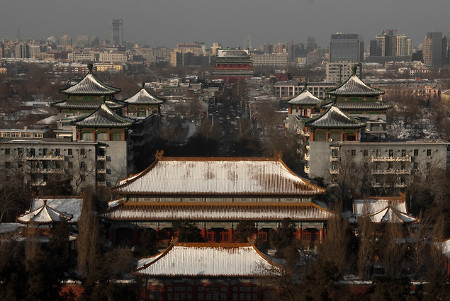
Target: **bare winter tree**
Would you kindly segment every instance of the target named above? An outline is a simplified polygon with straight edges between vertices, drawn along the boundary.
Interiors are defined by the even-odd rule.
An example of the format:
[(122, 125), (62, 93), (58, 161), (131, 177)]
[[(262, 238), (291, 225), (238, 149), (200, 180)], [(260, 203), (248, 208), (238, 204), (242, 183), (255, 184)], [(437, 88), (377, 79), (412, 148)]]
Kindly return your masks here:
[(100, 251), (100, 222), (97, 215), (96, 198), (92, 190), (89, 190), (84, 193), (81, 216), (80, 216), (78, 224), (79, 234), (77, 241), (78, 259), (78, 266), (79, 270), (84, 277), (87, 277), (91, 271), (95, 268), (95, 263)]
[(360, 279), (367, 279), (370, 275), (371, 269), (374, 262), (375, 236), (375, 228), (370, 218), (367, 213), (369, 212), (367, 207), (368, 206), (364, 205), (362, 213), (358, 218), (358, 231), (359, 245), (357, 266)]
[(381, 260), (383, 264), (384, 270), (386, 275), (391, 277), (396, 278), (400, 277), (403, 267), (403, 260), (406, 254), (406, 245), (403, 241), (404, 236), (403, 233), (402, 224), (396, 223), (390, 221), (385, 224), (384, 231), (383, 235), (381, 239), (380, 250)]

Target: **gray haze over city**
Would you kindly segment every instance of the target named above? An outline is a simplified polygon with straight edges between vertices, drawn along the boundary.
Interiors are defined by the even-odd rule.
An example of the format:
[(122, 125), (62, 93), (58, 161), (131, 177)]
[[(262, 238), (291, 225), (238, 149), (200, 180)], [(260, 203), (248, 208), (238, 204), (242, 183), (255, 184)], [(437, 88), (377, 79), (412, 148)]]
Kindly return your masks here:
[(0, 38), (15, 39), (20, 35), (21, 39), (39, 39), (54, 35), (59, 37), (65, 34), (75, 37), (79, 35), (96, 35), (101, 39), (109, 39), (109, 20), (117, 18), (124, 20), (124, 39), (128, 41), (147, 44), (151, 46), (164, 46), (173, 47), (177, 42), (188, 41), (200, 41), (208, 44), (214, 41), (220, 42), (226, 47), (241, 47), (246, 36), (250, 34), (253, 46), (258, 46), (267, 41), (306, 41), (308, 36), (314, 36), (320, 46), (326, 47), (330, 39), (330, 35), (337, 32), (362, 34), (366, 43), (385, 29), (396, 29), (412, 38), (414, 44), (422, 43), (427, 32), (438, 31), (448, 34), (450, 26), (448, 15), (450, 8), (450, 0), (276, 0), (229, 0), (225, 1), (209, 0), (131, 0), (127, 1), (111, 0), (80, 0), (76, 1), (58, 0), (29, 1), (25, 0), (0, 0)]

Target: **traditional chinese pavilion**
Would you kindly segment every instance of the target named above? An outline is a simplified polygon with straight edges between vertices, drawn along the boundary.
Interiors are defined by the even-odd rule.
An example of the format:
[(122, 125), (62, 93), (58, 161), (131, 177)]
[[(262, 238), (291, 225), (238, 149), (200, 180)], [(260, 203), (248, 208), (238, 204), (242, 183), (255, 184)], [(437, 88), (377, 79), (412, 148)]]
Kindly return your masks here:
[(333, 97), (335, 106), (347, 114), (353, 117), (358, 118), (362, 121), (366, 122), (366, 126), (365, 131), (369, 139), (372, 137), (377, 138), (384, 138), (386, 134), (386, 130), (385, 126), (386, 120), (386, 111), (393, 106), (382, 101), (382, 96), (385, 91), (370, 87), (363, 82), (356, 74), (356, 67), (354, 67), (352, 76), (338, 86), (327, 91), (327, 93)]
[(149, 93), (145, 88), (145, 83), (142, 83), (142, 89), (138, 93), (131, 97), (123, 101), (127, 104), (125, 111), (125, 115), (132, 117), (145, 118), (153, 114), (159, 114), (159, 110), (160, 106), (163, 102), (163, 100)]
[(262, 285), (262, 279), (280, 273), (280, 261), (262, 253), (251, 243), (228, 243), (224, 244), (212, 243), (173, 243), (160, 254), (139, 260), (137, 267), (132, 273), (139, 277), (145, 279), (145, 284), (140, 293), (140, 297), (145, 300), (266, 300), (276, 294), (274, 288), (267, 285), (269, 281)]
[(321, 111), (320, 105), (322, 104), (322, 100), (316, 97), (308, 90), (306, 84), (305, 87), (301, 93), (288, 100), (289, 108), (289, 114), (298, 115), (304, 117), (310, 118), (314, 114), (320, 113)]
[(332, 105), (328, 109), (317, 116), (304, 121), (305, 127), (305, 132), (309, 134), (309, 141), (358, 141), (360, 132), (363, 127), (365, 127), (365, 123), (362, 122), (350, 117), (345, 114), (336, 106)]
[(204, 157), (197, 158), (177, 157), (164, 157), (162, 152), (158, 152), (156, 159), (145, 171), (122, 180), (113, 190), (120, 198), (116, 201), (112, 202), (109, 209), (102, 216), (111, 223), (111, 239), (115, 241), (125, 237), (133, 237), (136, 241), (142, 228), (152, 228), (163, 237), (172, 235), (172, 222), (189, 219), (198, 225), (204, 238), (211, 242), (232, 242), (233, 228), (242, 220), (254, 221), (259, 231), (259, 236), (266, 240), (269, 229), (276, 229), (283, 218), (290, 218), (298, 227), (296, 235), (299, 239), (309, 241), (313, 240), (320, 241), (324, 238), (325, 223), (331, 214), (325, 206), (313, 201), (316, 196), (324, 194), (325, 190), (292, 172), (280, 158), (226, 158)]
[(253, 76), (253, 64), (249, 54), (248, 50), (232, 49), (228, 49), (226, 50), (218, 50), (218, 54), (215, 59), (215, 63), (213, 73), (213, 77), (216, 79), (223, 79), (229, 82), (235, 82), (240, 79), (244, 79), (249, 78)]
[(67, 100), (60, 101), (52, 104), (57, 108), (66, 116), (71, 116), (90, 113), (95, 110), (104, 102), (112, 109), (116, 110), (124, 107), (124, 104), (114, 99), (115, 94), (119, 93), (120, 89), (108, 85), (102, 82), (92, 71), (93, 66), (89, 63), (88, 67), (89, 73), (78, 83), (60, 91), (67, 96)]

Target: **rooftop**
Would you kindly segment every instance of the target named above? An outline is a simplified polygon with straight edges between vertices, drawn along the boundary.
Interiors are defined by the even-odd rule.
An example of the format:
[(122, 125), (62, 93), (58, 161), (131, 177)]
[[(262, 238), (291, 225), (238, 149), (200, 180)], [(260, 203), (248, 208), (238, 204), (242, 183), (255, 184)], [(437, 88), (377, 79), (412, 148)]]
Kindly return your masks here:
[(295, 174), (278, 158), (254, 158), (206, 157), (163, 157), (163, 152), (158, 152), (156, 160), (146, 169), (140, 173), (122, 180), (114, 190), (119, 193), (128, 194), (179, 195), (260, 195), (264, 196), (283, 195), (314, 195), (324, 193), (324, 189), (314, 185), (309, 181)]
[(330, 108), (323, 112), (318, 116), (305, 121), (305, 126), (313, 128), (355, 128), (355, 129), (364, 127), (365, 123), (359, 121), (344, 114), (340, 109), (333, 105)]

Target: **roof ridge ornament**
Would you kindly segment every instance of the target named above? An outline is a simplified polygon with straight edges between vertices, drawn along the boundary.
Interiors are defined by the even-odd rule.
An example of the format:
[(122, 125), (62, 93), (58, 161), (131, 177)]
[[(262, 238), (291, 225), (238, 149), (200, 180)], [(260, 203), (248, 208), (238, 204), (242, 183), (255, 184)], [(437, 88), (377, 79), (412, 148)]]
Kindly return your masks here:
[(352, 75), (355, 76), (357, 71), (357, 65), (354, 65), (352, 68)]
[(162, 160), (164, 152), (164, 150), (157, 150), (155, 155), (155, 159), (159, 161)]
[(145, 82), (143, 82), (141, 83), (142, 89), (145, 89)]
[(92, 74), (93, 72), (93, 63), (92, 65), (91, 63), (87, 65), (88, 71), (88, 73)]

